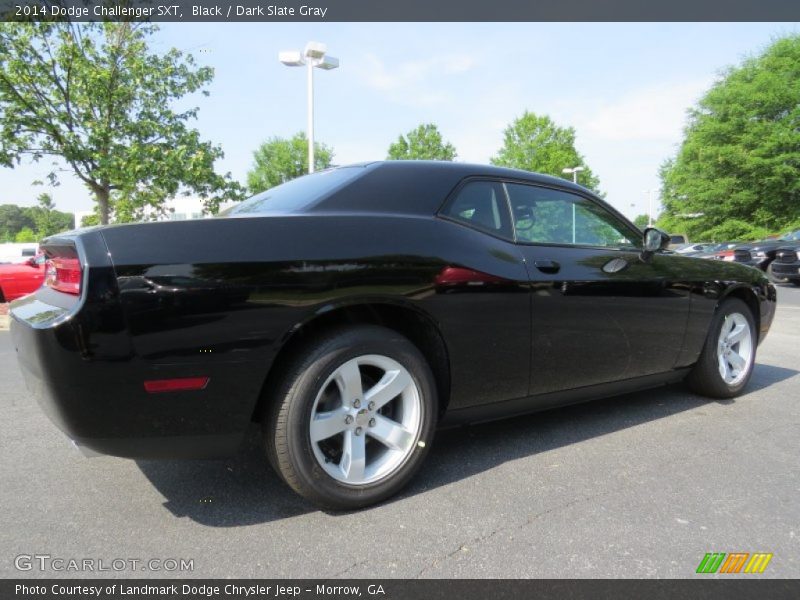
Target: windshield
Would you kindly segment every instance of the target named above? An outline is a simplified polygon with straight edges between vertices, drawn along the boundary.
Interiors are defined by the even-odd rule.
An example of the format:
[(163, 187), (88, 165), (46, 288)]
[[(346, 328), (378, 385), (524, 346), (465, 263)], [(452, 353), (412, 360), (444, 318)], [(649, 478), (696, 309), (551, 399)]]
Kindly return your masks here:
[(273, 214), (297, 212), (302, 210), (348, 183), (364, 172), (364, 167), (339, 167), (300, 177), (269, 189), (227, 209), (218, 215), (224, 217), (246, 214)]

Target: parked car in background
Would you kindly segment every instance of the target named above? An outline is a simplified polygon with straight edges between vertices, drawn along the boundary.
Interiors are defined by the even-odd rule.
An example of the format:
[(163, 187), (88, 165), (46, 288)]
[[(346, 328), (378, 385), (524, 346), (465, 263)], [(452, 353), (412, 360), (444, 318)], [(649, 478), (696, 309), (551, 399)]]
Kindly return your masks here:
[(705, 251), (716, 244), (710, 243), (689, 243), (677, 247), (673, 249), (676, 253), (686, 255), (691, 255), (700, 253)]
[(772, 264), (776, 257), (776, 253), (778, 248), (786, 245), (786, 242), (795, 242), (800, 241), (800, 230), (785, 234), (777, 239), (771, 239), (748, 243), (739, 246), (735, 249), (734, 256), (735, 261), (746, 265), (755, 267), (767, 273), (768, 277), (774, 282), (781, 282), (786, 280), (773, 272)]
[(683, 234), (669, 234), (669, 242), (668, 249), (673, 250), (680, 246), (687, 244), (689, 241), (687, 236)]
[(41, 286), (45, 276), (44, 264), (45, 260), (44, 254), (39, 253), (20, 263), (0, 264), (0, 303), (9, 302), (23, 296), (31, 293)]
[(741, 242), (723, 242), (719, 243), (714, 243), (704, 250), (700, 252), (686, 254), (684, 255), (699, 258), (723, 260), (727, 256), (731, 261), (733, 254), (733, 248), (741, 244)]
[(41, 290), (11, 304), (11, 334), (24, 377), (45, 411), (76, 443), (102, 453), (135, 458), (202, 458), (235, 454), (253, 420), (262, 424), (267, 458), (288, 486), (314, 503), (330, 509), (354, 509), (386, 499), (407, 484), (424, 461), (439, 425), (474, 423), (681, 381), (702, 396), (726, 399), (741, 394), (752, 374), (757, 348), (769, 330), (775, 313), (776, 289), (761, 272), (739, 265), (697, 260), (664, 250), (670, 238), (653, 227), (642, 231), (591, 191), (559, 178), (497, 167), (440, 161), (389, 161), (329, 169), (289, 181), (232, 207), (219, 218), (100, 227), (51, 237), (43, 242), (49, 274)]
[(0, 243), (0, 264), (11, 263), (19, 263), (36, 254), (38, 247), (38, 243), (21, 243), (7, 242), (5, 243)]
[(776, 251), (775, 259), (771, 265), (772, 271), (775, 277), (780, 278), (797, 286), (800, 286), (800, 242), (779, 247)]

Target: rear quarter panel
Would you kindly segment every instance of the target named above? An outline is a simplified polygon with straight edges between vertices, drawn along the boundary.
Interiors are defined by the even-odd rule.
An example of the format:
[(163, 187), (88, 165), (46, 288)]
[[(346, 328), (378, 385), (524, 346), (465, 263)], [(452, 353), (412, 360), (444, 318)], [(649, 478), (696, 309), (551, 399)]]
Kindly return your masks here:
[[(438, 326), (448, 350), (451, 374), (451, 408), (524, 396), (528, 389), (530, 342), (528, 283), (523, 261), (513, 245), (459, 225), (430, 217), (389, 215), (330, 215), (217, 219), (115, 227), (103, 231), (119, 281), (139, 277), (153, 280), (179, 279), (182, 285), (156, 290), (146, 297), (121, 291), (120, 299), (136, 356), (163, 372), (179, 368), (200, 372), (212, 366), (221, 372), (228, 365), (246, 365), (245, 373), (236, 370), (239, 385), (247, 384), (240, 400), (228, 399), (232, 409), (251, 413), (271, 363), (288, 338), (300, 326), (325, 313), (353, 304), (386, 303), (408, 306), (427, 315)], [(466, 267), (498, 278), (491, 284), (442, 286), (440, 273), (448, 266)]]

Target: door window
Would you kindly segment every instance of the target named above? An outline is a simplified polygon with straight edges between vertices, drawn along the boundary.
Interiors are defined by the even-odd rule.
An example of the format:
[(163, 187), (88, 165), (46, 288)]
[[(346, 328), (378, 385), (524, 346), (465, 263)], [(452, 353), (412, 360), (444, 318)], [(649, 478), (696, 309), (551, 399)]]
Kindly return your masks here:
[(632, 229), (598, 204), (580, 196), (557, 190), (528, 185), (508, 183), (506, 187), (509, 197), (517, 240), (524, 243), (541, 244), (573, 245), (627, 249), (641, 247), (640, 234)]

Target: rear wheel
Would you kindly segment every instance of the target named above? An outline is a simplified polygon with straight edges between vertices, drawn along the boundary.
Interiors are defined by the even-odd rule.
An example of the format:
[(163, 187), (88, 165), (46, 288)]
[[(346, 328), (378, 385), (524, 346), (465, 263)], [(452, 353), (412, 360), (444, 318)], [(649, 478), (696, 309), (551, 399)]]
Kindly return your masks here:
[(757, 341), (753, 316), (749, 307), (741, 300), (732, 298), (724, 301), (714, 316), (705, 345), (697, 362), (685, 381), (695, 393), (715, 398), (729, 398), (738, 395), (749, 381), (754, 366)]
[(432, 441), (437, 411), (436, 388), (432, 374), (423, 356), (411, 342), (392, 330), (374, 326), (360, 326), (330, 332), (302, 350), (284, 377), (265, 422), (265, 434), (267, 450), (274, 467), (291, 488), (320, 507), (337, 510), (360, 508), (380, 501), (397, 492), (408, 483), (420, 466)]
[(791, 283), (796, 286), (800, 286), (800, 279), (793, 279), (792, 278)]

